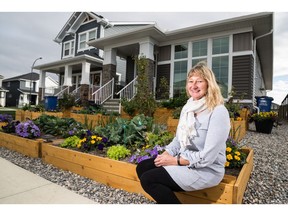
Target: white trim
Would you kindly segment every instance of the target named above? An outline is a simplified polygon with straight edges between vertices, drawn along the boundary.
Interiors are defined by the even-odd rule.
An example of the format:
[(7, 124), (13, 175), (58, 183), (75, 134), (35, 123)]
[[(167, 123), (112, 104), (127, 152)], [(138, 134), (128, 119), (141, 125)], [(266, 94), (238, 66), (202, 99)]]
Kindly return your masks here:
[[(77, 40), (73, 39), (65, 42), (63, 42), (63, 47), (62, 58), (66, 58), (75, 56), (75, 51), (76, 45), (75, 47), (76, 41)], [(67, 55), (65, 55), (65, 44), (68, 44), (69, 42), (69, 54)], [(72, 48), (72, 43), (74, 42), (73, 52), (71, 52)]]
[[(95, 38), (93, 40), (97, 39), (98, 28), (96, 27), (97, 28), (90, 29), (86, 31), (80, 32), (78, 34), (78, 45), (77, 52), (85, 51), (86, 50), (93, 49), (96, 47), (90, 46), (88, 45), (89, 39), (89, 33), (93, 31), (95, 31)], [(80, 39), (81, 35), (84, 35), (85, 33), (85, 40), (86, 41), (81, 41), (82, 44), (84, 42), (85, 44), (85, 48), (80, 48)]]

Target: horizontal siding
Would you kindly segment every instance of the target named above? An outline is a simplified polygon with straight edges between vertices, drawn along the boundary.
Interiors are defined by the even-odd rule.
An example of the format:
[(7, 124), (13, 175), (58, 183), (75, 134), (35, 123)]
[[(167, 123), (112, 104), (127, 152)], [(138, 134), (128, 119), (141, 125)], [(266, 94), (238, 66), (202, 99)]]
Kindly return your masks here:
[(236, 93), (235, 97), (239, 99), (242, 95), (242, 93), (246, 93), (246, 95), (244, 95), (244, 99), (252, 99), (252, 95), (253, 87), (252, 89), (253, 83), (253, 58), (250, 54), (245, 56), (237, 56), (233, 57), (232, 79), (232, 86), (233, 86)]

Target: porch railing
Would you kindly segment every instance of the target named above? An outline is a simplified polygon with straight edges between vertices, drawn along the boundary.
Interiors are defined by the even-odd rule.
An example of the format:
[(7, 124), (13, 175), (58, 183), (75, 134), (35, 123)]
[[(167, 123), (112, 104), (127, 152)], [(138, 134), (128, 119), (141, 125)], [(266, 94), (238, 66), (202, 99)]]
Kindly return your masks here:
[(126, 99), (129, 101), (135, 96), (137, 91), (136, 87), (137, 81), (138, 76), (135, 77), (135, 78), (124, 87), (118, 92), (117, 91), (116, 95), (119, 95), (120, 100), (125, 98)]
[(55, 94), (55, 96), (57, 96), (59, 98), (61, 98), (65, 92), (66, 93), (69, 94), (69, 89), (70, 89), (68, 85), (67, 87), (66, 87), (62, 89), (60, 89), (62, 90)]
[(75, 102), (79, 101), (80, 99), (80, 90), (81, 86), (78, 87), (71, 92), (71, 94), (75, 96)]
[(92, 94), (93, 98), (95, 95), (95, 101), (94, 99), (95, 104), (101, 105), (102, 104), (111, 97), (113, 96), (114, 92), (114, 78), (111, 79), (111, 80), (97, 90), (93, 93)]

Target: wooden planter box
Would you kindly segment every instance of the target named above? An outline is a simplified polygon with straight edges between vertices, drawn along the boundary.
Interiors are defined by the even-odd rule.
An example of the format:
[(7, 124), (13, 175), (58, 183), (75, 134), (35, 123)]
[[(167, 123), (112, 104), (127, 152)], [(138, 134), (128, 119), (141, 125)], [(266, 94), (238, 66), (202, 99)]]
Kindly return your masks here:
[[(147, 193), (145, 193), (141, 186), (135, 170), (136, 165), (120, 161), (113, 160), (85, 153), (75, 151), (58, 147), (47, 143), (42, 143), (42, 158), (46, 163), (51, 164), (59, 168), (70, 171), (112, 187), (121, 189), (135, 193), (140, 193), (146, 196), (147, 198), (152, 199)], [(192, 192), (182, 192), (176, 193), (180, 200), (184, 203), (225, 203), (229, 204), (242, 202), (243, 197), (253, 166), (253, 149), (244, 149), (249, 154), (247, 158), (247, 164), (244, 165), (238, 177), (238, 178), (228, 175), (227, 174), (219, 185), (215, 187), (203, 190)]]
[(25, 111), (20, 109), (17, 109), (15, 113), (15, 120), (18, 121), (23, 122), (24, 120), (25, 115)]
[(71, 112), (70, 117), (83, 124), (85, 124), (85, 120), (87, 117), (88, 125), (92, 125), (92, 127), (94, 127), (100, 125), (106, 124), (109, 120), (110, 117), (111, 119), (111, 116), (107, 116), (100, 114), (93, 115), (83, 114), (72, 113)]
[(177, 127), (179, 122), (179, 119), (174, 119), (174, 118), (170, 116), (169, 118), (168, 116), (167, 125), (167, 130), (174, 134), (176, 134)]
[(153, 116), (155, 123), (159, 124), (163, 124), (167, 125), (168, 117), (169, 119), (170, 115), (171, 117), (174, 110), (173, 109), (161, 108), (157, 108), (155, 111)]
[(7, 148), (11, 150), (16, 151), (20, 153), (30, 157), (37, 158), (41, 157), (41, 152), (42, 154), (41, 147), (41, 143), (44, 141), (41, 139), (37, 139), (35, 140), (31, 139), (23, 138), (19, 136), (14, 135), (2, 132), (0, 132), (0, 146)]
[(231, 125), (231, 129), (230, 136), (234, 137), (232, 138), (239, 141), (243, 139), (246, 134), (247, 130), (246, 124), (247, 122), (246, 120), (236, 121), (232, 119), (230, 119)]

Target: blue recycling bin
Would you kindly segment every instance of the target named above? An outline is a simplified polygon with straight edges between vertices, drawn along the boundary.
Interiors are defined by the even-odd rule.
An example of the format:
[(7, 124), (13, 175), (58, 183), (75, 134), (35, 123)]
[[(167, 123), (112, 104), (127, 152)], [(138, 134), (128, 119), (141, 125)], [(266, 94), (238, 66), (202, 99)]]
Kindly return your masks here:
[(255, 97), (257, 101), (257, 107), (259, 107), (261, 113), (262, 112), (270, 112), (271, 110), (271, 106), (273, 100), (275, 100), (271, 97), (265, 96), (257, 96)]
[(45, 110), (48, 111), (55, 111), (57, 107), (57, 96), (45, 96)]

